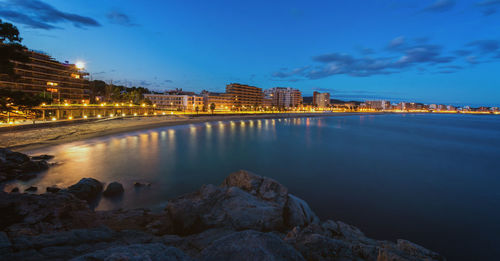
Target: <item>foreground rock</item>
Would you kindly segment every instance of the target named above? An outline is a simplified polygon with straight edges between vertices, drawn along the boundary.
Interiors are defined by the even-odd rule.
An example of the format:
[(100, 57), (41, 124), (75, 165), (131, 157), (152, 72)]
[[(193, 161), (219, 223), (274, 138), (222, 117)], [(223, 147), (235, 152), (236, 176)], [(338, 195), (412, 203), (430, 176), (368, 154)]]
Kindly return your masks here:
[(103, 185), (95, 179), (84, 179), (67, 189), (41, 195), (0, 193), (0, 213), (2, 213), (0, 239), (0, 253), (7, 260), (157, 260), (381, 260), (445, 260), (441, 255), (405, 240), (394, 242), (375, 240), (367, 237), (357, 228), (338, 221), (329, 220), (321, 222), (305, 201), (288, 193), (287, 188), (274, 180), (243, 171), (239, 171), (228, 176), (220, 186), (206, 185), (196, 192), (181, 196), (170, 201), (163, 213), (154, 213), (146, 209), (103, 211), (94, 211), (89, 208), (86, 199), (99, 196)]
[(104, 196), (109, 197), (114, 197), (122, 195), (124, 191), (123, 185), (117, 182), (113, 182), (109, 184), (108, 184), (104, 192), (103, 193)]
[(46, 160), (52, 158), (52, 157), (48, 155), (44, 155), (40, 158), (31, 158), (27, 155), (19, 152), (15, 152), (5, 148), (0, 148), (0, 182), (17, 179), (22, 180), (28, 180), (36, 177), (36, 173), (44, 170), (48, 169), (49, 165)]
[(103, 187), (102, 183), (95, 179), (91, 178), (82, 178), (78, 183), (68, 187), (67, 191), (72, 194), (73, 194), (80, 199), (86, 200), (89, 201), (94, 199), (98, 197), (102, 191)]

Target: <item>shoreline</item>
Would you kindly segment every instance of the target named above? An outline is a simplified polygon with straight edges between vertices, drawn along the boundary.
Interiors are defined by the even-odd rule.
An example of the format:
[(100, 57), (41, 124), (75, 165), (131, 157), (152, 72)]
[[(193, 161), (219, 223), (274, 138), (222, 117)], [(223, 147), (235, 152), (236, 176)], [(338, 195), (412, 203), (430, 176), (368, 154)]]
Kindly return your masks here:
[[(150, 129), (162, 127), (178, 126), (190, 124), (195, 124), (208, 122), (238, 120), (259, 119), (295, 118), (310, 117), (323, 117), (365, 115), (375, 115), (375, 113), (302, 113), (298, 114), (290, 113), (279, 114), (245, 115), (225, 115), (219, 116), (215, 115), (205, 116), (197, 116), (183, 119), (179, 117), (173, 118), (170, 116), (159, 116), (144, 118), (119, 118), (107, 121), (95, 122), (76, 123), (72, 125), (63, 126), (47, 127), (21, 130), (5, 133), (0, 133), (0, 147), (3, 147), (24, 152), (36, 149), (39, 149), (61, 144), (123, 133)], [(17, 141), (19, 139), (25, 141), (24, 143)], [(5, 142), (4, 138), (11, 138)], [(108, 125), (115, 125), (108, 128)]]

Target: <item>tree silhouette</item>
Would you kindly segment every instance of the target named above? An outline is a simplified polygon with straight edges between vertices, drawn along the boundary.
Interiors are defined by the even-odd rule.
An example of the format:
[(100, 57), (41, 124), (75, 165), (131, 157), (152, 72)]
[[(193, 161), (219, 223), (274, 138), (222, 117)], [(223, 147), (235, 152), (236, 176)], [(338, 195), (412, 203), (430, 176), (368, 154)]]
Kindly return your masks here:
[(25, 51), (26, 47), (21, 44), (22, 38), (19, 37), (19, 32), (16, 26), (9, 23), (3, 22), (0, 18), (0, 74), (4, 74), (8, 80), (14, 80), (18, 78), (14, 71), (14, 64), (10, 61), (28, 62), (29, 59)]
[(210, 109), (212, 113), (213, 115), (214, 113), (214, 111), (216, 107), (215, 103), (211, 103), (210, 105)]

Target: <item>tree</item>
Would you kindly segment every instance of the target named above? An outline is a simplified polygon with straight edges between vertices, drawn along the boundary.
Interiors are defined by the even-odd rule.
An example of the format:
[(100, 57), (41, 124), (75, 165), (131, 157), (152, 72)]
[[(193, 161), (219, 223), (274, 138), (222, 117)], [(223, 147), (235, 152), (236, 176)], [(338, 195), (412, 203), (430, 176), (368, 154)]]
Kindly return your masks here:
[(197, 105), (195, 108), (196, 113), (199, 114), (199, 108)]
[(33, 95), (29, 93), (25, 93), (20, 91), (13, 91), (9, 89), (5, 89), (1, 88), (0, 91), (0, 108), (1, 112), (10, 115), (10, 112), (15, 111), (23, 111), (27, 118), (30, 113), (27, 113), (34, 107), (39, 106), (43, 103), (51, 103), (52, 99), (45, 97), (41, 94)]
[(18, 78), (14, 71), (14, 64), (10, 61), (28, 62), (29, 59), (25, 51), (27, 49), (21, 44), (22, 38), (19, 37), (19, 32), (17, 28), (13, 25), (9, 23), (4, 23), (0, 18), (0, 74), (4, 74), (10, 80), (14, 80)]
[(0, 18), (0, 42), (3, 43), (7, 40), (8, 40), (8, 42), (12, 43), (16, 42), (19, 43), (23, 40), (19, 36), (19, 31), (17, 27), (12, 24), (5, 22), (4, 24)]
[(214, 111), (216, 107), (215, 103), (211, 103), (210, 105), (210, 109), (212, 113), (213, 115), (214, 113)]

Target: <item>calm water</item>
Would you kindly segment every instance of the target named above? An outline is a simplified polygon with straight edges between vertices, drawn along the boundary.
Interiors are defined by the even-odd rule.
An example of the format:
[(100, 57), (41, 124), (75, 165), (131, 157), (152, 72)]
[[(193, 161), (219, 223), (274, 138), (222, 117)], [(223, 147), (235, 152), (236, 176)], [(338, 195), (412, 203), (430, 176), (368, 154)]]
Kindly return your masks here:
[[(258, 174), (273, 177), (288, 187), (290, 192), (306, 200), (321, 218), (341, 220), (359, 227), (369, 236), (385, 239), (405, 238), (442, 253), (450, 260), (490, 260), (500, 256), (500, 117), (464, 115), (384, 115), (364, 116), (355, 115), (334, 117), (235, 121), (161, 128), (72, 143), (32, 152), (54, 154), (61, 165), (52, 168), (38, 179), (28, 183), (8, 185), (5, 190), (14, 185), (24, 187), (35, 183), (42, 188), (53, 185), (65, 187), (76, 182), (83, 177), (94, 177), (104, 182), (119, 181), (125, 185), (126, 192), (122, 200), (114, 202), (104, 199), (99, 202), (98, 209), (143, 207), (162, 208), (168, 198), (198, 189), (204, 183), (218, 184), (231, 172), (240, 169), (250, 170)], [(134, 189), (132, 183), (137, 180), (153, 183), (150, 188)]]

